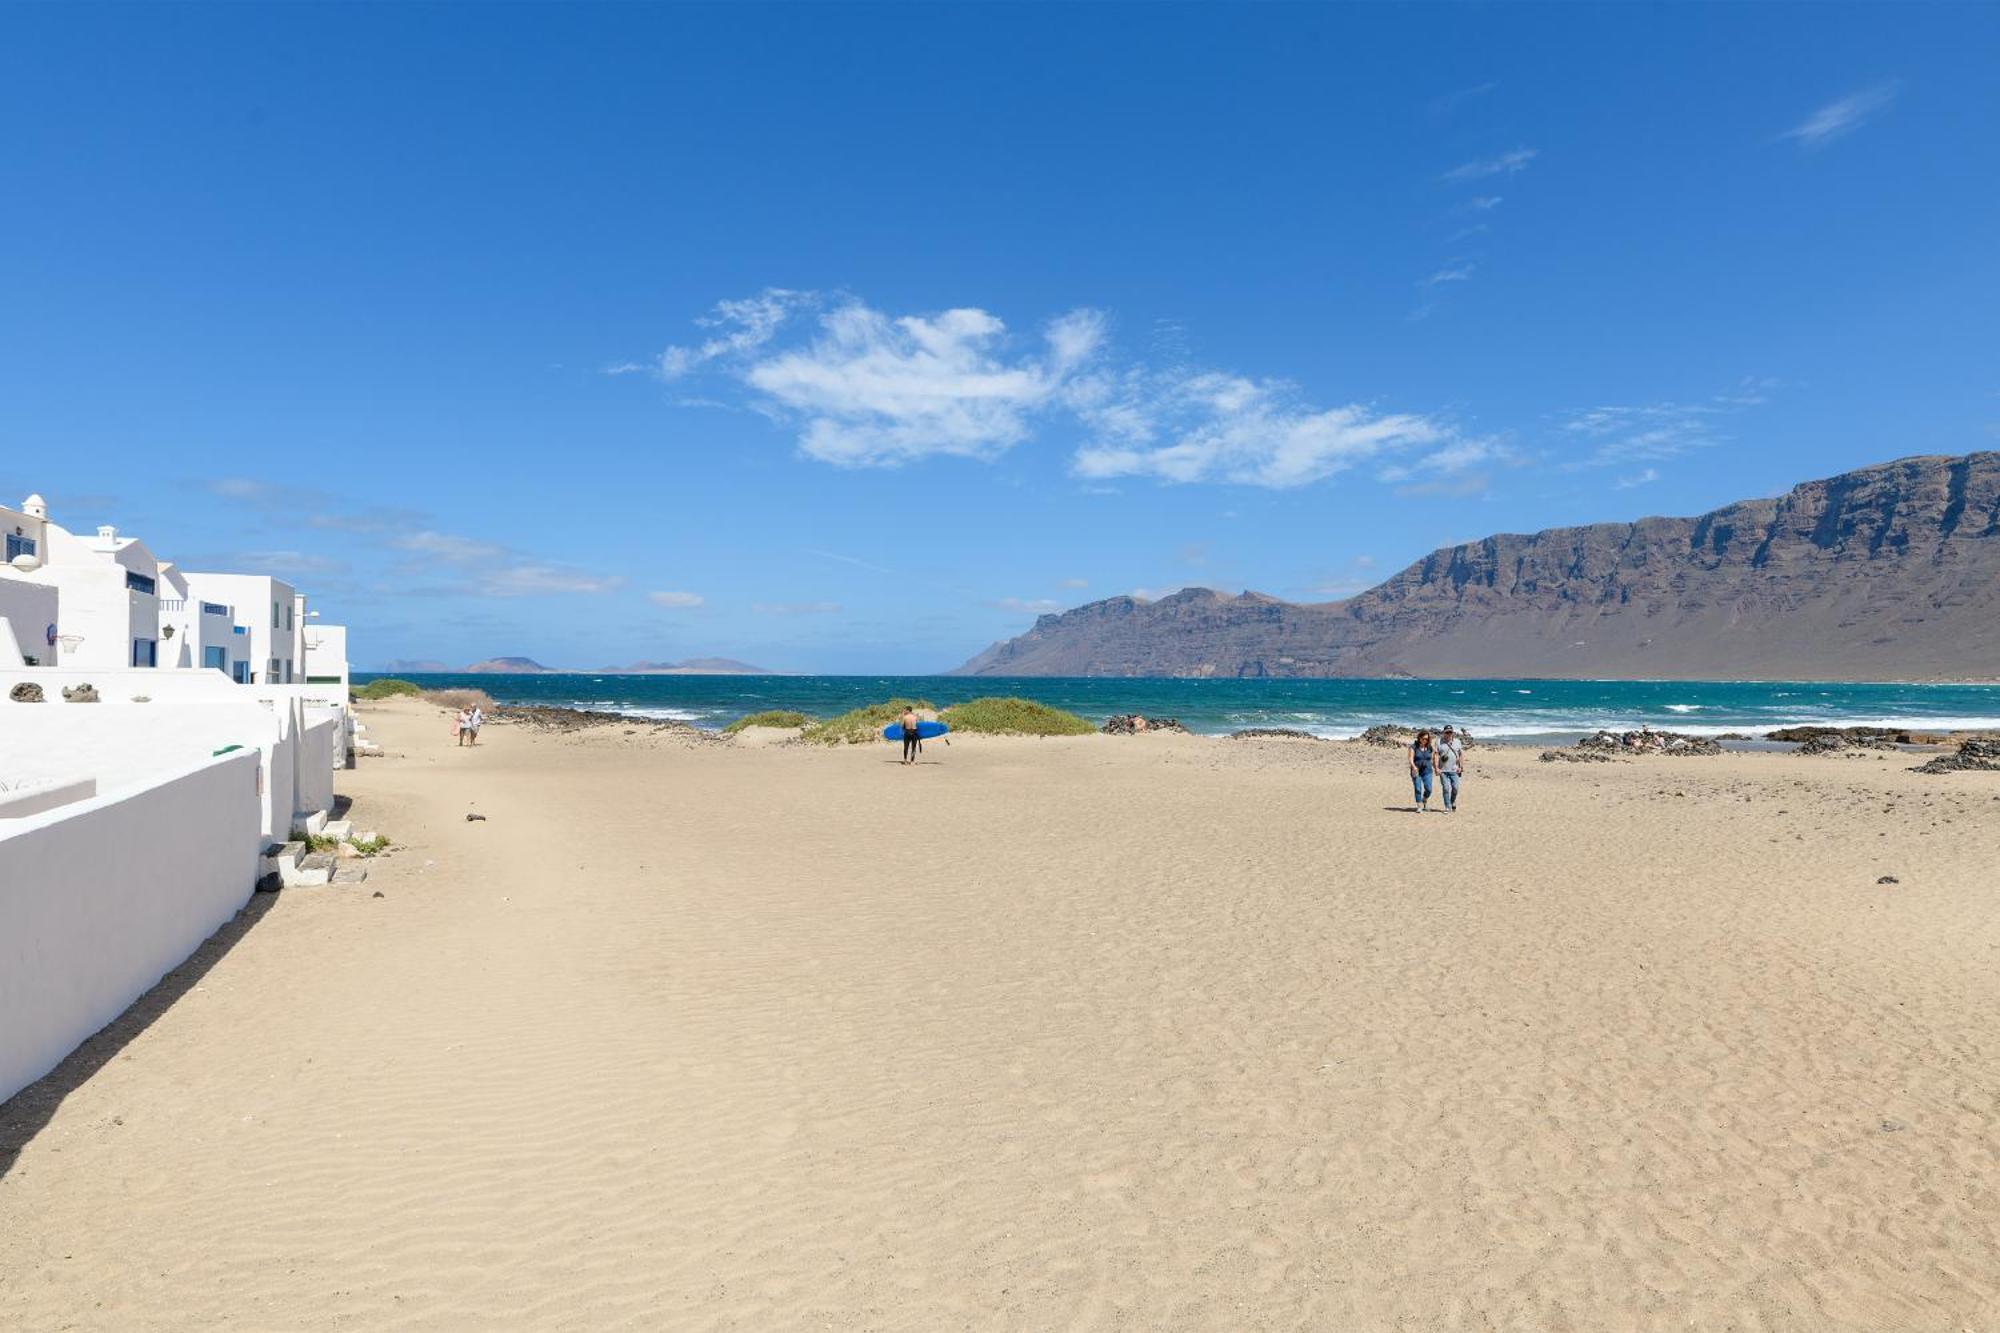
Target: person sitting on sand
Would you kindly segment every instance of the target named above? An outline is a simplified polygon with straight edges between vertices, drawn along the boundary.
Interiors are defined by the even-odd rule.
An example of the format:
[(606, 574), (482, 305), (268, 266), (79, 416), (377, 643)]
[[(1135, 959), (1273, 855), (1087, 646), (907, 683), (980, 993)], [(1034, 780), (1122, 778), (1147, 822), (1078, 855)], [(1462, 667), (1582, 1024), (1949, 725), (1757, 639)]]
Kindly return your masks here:
[(916, 763), (916, 757), (920, 752), (920, 721), (913, 707), (904, 709), (900, 719), (901, 733), (903, 745), (903, 764)]
[(1454, 812), (1463, 770), (1463, 744), (1452, 725), (1447, 724), (1442, 730), (1436, 749), (1436, 764), (1440, 794), (1445, 812)]
[(1431, 734), (1428, 730), (1419, 730), (1408, 752), (1409, 767), (1418, 813), (1426, 812), (1432, 791), (1432, 776), (1436, 758), (1436, 752)]

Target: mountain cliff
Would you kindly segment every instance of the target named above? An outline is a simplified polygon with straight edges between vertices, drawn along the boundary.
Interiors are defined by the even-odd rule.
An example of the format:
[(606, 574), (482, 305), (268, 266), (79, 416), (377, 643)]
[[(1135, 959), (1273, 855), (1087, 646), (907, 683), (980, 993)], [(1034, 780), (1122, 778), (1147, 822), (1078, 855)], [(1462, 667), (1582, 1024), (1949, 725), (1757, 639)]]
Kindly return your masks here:
[(1581, 677), (1859, 679), (2000, 679), (2000, 452), (1915, 457), (1803, 484), (1778, 498), (1742, 501), (1704, 515), (1504, 534), (1434, 552), (1376, 587), (1340, 603), (1296, 604), (1249, 592), (1236, 596), (1192, 588), (1154, 602), (1123, 596), (1040, 618), (1026, 634), (990, 647), (958, 670), (971, 675)]

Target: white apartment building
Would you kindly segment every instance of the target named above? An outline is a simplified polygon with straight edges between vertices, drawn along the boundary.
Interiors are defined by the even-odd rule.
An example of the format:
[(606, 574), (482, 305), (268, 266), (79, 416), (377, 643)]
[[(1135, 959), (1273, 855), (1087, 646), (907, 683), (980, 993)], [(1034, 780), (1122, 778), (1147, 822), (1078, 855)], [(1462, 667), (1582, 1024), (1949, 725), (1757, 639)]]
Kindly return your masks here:
[(249, 683), (250, 668), (248, 626), (238, 627), (232, 606), (194, 596), (185, 573), (172, 563), (161, 565), (161, 666), (218, 670), (239, 683)]
[[(4, 560), (0, 560), (0, 667), (49, 664), (55, 656), (59, 598), (54, 587), (30, 577), (40, 567), (46, 548), (46, 518), (42, 515), (0, 506), (0, 537), (4, 537)], [(28, 507), (39, 508), (39, 497), (31, 497)]]
[(346, 626), (313, 623), (303, 627), (303, 679), (310, 684), (338, 684), (344, 692), (350, 687)]
[[(13, 566), (16, 576), (56, 591), (58, 633), (55, 653), (45, 665), (94, 669), (159, 666), (160, 621), (158, 587), (159, 562), (140, 540), (120, 535), (114, 527), (100, 526), (92, 535), (75, 534), (49, 519), (45, 502), (38, 496), (30, 496), (19, 511), (25, 519), (40, 520), (39, 566), (24, 570), (18, 561)], [(9, 534), (8, 547), (17, 547), (30, 538), (25, 532)]]
[(248, 678), (240, 683), (286, 684), (305, 680), (300, 627), (302, 599), (290, 583), (269, 576), (188, 571), (184, 573), (189, 598), (231, 609), (232, 635), (245, 641), (248, 647), (231, 661), (243, 660)]

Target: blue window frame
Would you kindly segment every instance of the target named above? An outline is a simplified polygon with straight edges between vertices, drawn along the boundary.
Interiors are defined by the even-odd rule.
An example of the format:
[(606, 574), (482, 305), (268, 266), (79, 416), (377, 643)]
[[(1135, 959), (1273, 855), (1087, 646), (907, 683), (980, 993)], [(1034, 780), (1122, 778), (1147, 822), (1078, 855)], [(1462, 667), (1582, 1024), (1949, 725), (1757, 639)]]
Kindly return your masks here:
[(134, 639), (132, 646), (132, 667), (156, 667), (157, 641), (149, 639)]
[(204, 601), (199, 604), (202, 614), (227, 617), (232, 614), (231, 609), (225, 605)]
[(37, 554), (37, 544), (35, 540), (21, 535), (10, 533), (5, 537), (5, 559), (10, 562), (18, 556), (24, 555), (33, 556)]
[(228, 670), (228, 666), (226, 650), (221, 647), (205, 647), (202, 654), (202, 666), (209, 669)]
[(156, 594), (156, 582), (153, 577), (144, 575), (128, 570), (126, 574), (126, 585), (129, 590), (147, 594)]

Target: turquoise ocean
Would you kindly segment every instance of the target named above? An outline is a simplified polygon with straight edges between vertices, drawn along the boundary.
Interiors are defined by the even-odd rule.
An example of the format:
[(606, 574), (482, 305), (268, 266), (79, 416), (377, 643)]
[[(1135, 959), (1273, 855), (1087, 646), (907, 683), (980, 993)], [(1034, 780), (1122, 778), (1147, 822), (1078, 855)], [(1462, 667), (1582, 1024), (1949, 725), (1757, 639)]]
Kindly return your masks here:
[[(1701, 734), (1760, 731), (1795, 724), (1907, 726), (1928, 729), (2000, 729), (2000, 686), (1767, 682), (1335, 679), (1020, 678), (928, 676), (624, 676), (612, 674), (407, 674), (426, 688), (479, 687), (499, 702), (593, 709), (717, 728), (746, 713), (787, 708), (820, 718), (893, 697), (922, 698), (940, 707), (985, 695), (1019, 695), (1099, 721), (1122, 712), (1174, 718), (1196, 732), (1219, 733), (1254, 727), (1292, 728), (1327, 737), (1352, 737), (1371, 724), (1455, 724), (1485, 738), (1530, 741), (1570, 738), (1602, 728), (1656, 727)], [(357, 672), (357, 684), (374, 677)]]

